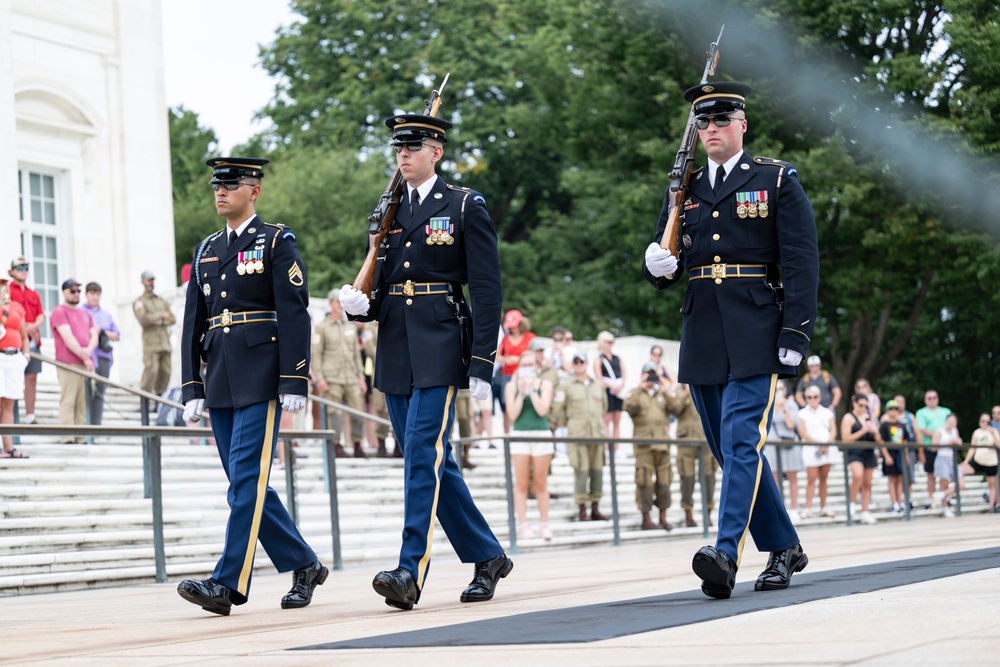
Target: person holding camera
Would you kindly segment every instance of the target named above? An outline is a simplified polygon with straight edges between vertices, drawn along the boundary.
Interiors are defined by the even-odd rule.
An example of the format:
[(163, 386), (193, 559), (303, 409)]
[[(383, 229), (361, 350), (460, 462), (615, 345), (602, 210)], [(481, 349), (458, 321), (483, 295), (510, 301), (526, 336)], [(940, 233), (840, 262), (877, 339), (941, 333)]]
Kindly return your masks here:
[[(120, 341), (120, 333), (111, 313), (100, 305), (102, 289), (98, 282), (89, 282), (85, 288), (85, 304), (81, 307), (91, 314), (94, 324), (99, 330), (98, 345), (92, 353), (92, 357), (96, 373), (101, 376), (107, 378), (114, 360), (113, 355), (113, 343)], [(96, 382), (92, 393), (90, 409), (92, 425), (101, 425), (107, 385), (101, 382)]]
[[(861, 499), (860, 524), (876, 524), (876, 520), (869, 512), (873, 471), (879, 465), (874, 446), (865, 448), (851, 448), (847, 450), (846, 457), (851, 475), (849, 503), (854, 503), (860, 489)], [(841, 435), (845, 443), (867, 442), (882, 443), (878, 422), (870, 416), (869, 397), (864, 394), (855, 394), (852, 398), (852, 410), (843, 417), (841, 424)]]

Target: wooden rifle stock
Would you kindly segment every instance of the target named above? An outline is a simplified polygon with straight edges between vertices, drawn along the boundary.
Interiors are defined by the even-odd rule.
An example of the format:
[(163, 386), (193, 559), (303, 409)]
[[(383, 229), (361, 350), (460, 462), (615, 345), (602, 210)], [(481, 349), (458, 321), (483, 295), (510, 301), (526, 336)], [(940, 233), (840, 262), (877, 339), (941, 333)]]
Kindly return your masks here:
[[(669, 175), (671, 199), (667, 222), (659, 245), (670, 252), (674, 257), (678, 257), (678, 243), (680, 228), (680, 216), (684, 199), (687, 195), (698, 139), (695, 114), (692, 105), (681, 145), (676, 155), (674, 165)], [(724, 29), (724, 24), (718, 37), (710, 46), (701, 84), (707, 84), (709, 75), (714, 75), (719, 57), (718, 45)]]
[[(372, 299), (379, 251), (390, 229), (405, 188), (405, 181), (398, 167), (368, 218), (370, 239), (368, 252), (360, 270), (352, 284), (357, 289)], [(432, 91), (423, 115), (436, 116), (441, 104), (440, 92), (444, 89), (450, 76), (449, 72), (445, 77), (439, 89)]]

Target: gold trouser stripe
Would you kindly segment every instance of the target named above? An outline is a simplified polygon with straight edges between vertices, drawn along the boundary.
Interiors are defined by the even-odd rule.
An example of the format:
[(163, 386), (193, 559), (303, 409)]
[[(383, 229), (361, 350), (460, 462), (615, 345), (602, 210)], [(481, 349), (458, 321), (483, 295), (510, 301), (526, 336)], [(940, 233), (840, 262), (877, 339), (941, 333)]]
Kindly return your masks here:
[(436, 458), (434, 466), (435, 480), (435, 486), (428, 529), (426, 537), (426, 551), (418, 563), (418, 569), (416, 585), (418, 590), (422, 590), (423, 583), (430, 560), (437, 505), (439, 499), (441, 479), (440, 469), (444, 455), (443, 438), (446, 433), (451, 406), (455, 393), (455, 387), (449, 386), (438, 436), (435, 443)]
[(266, 496), (271, 461), (273, 456), (273, 441), (275, 424), (276, 400), (269, 400), (259, 467), (256, 498), (247, 546), (245, 552), (245, 558), (238, 582), (238, 592), (245, 596), (247, 591), (253, 563), (256, 544), (258, 539), (259, 528)]
[(758, 426), (759, 438), (756, 447), (758, 455), (758, 463), (755, 482), (747, 522), (742, 535), (738, 543), (737, 564), (737, 568), (739, 567), (750, 523), (753, 513), (763, 467), (761, 459), (761, 451), (765, 443), (767, 435), (767, 416), (770, 412), (773, 403), (777, 378), (777, 374), (772, 374), (770, 382), (769, 395), (767, 405), (761, 416)]

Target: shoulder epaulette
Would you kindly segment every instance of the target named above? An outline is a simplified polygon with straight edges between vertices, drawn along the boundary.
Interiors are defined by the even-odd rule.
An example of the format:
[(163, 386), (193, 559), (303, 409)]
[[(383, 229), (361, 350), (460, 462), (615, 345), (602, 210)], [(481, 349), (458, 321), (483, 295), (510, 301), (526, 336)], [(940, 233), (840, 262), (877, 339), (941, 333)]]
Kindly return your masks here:
[(450, 184), (446, 184), (446, 187), (453, 190), (465, 193), (467, 197), (471, 195), (473, 200), (486, 206), (486, 201), (482, 194), (470, 188), (461, 186), (457, 186)]
[(757, 164), (762, 165), (781, 167), (790, 175), (797, 175), (797, 171), (794, 165), (790, 162), (764, 157), (755, 157), (753, 161)]

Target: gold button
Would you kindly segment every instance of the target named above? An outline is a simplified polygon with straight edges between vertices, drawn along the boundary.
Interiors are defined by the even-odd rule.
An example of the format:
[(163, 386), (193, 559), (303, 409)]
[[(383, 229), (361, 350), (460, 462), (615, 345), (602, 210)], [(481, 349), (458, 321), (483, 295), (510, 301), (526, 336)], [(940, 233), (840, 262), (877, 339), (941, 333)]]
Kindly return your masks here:
[(714, 256), (713, 262), (721, 262), (721, 257), (719, 256)]
[(712, 216), (714, 218), (718, 218), (719, 216), (720, 215), (718, 211), (713, 211)]
[(713, 240), (718, 240), (721, 238), (719, 234), (714, 234), (713, 236)]
[(221, 280), (225, 280), (226, 278), (226, 274), (221, 274), (220, 278)]
[(411, 298), (409, 298), (406, 300), (406, 304), (408, 305), (412, 305), (413, 301)]
[(409, 247), (411, 246), (411, 242), (409, 241), (407, 241), (405, 245), (405, 247)]
[(230, 331), (230, 327), (224, 327), (223, 330), (224, 333), (229, 333)]
[(716, 284), (720, 284), (722, 283), (722, 279), (720, 278), (715, 278), (715, 282)]
[(405, 267), (403, 268), (408, 268), (410, 267), (410, 263), (409, 261), (405, 261), (403, 266)]
[(223, 298), (225, 298), (227, 296), (227, 292), (226, 291), (222, 291), (220, 296)]
[(277, 340), (276, 337), (272, 337), (271, 339), (273, 343), (274, 342)]

